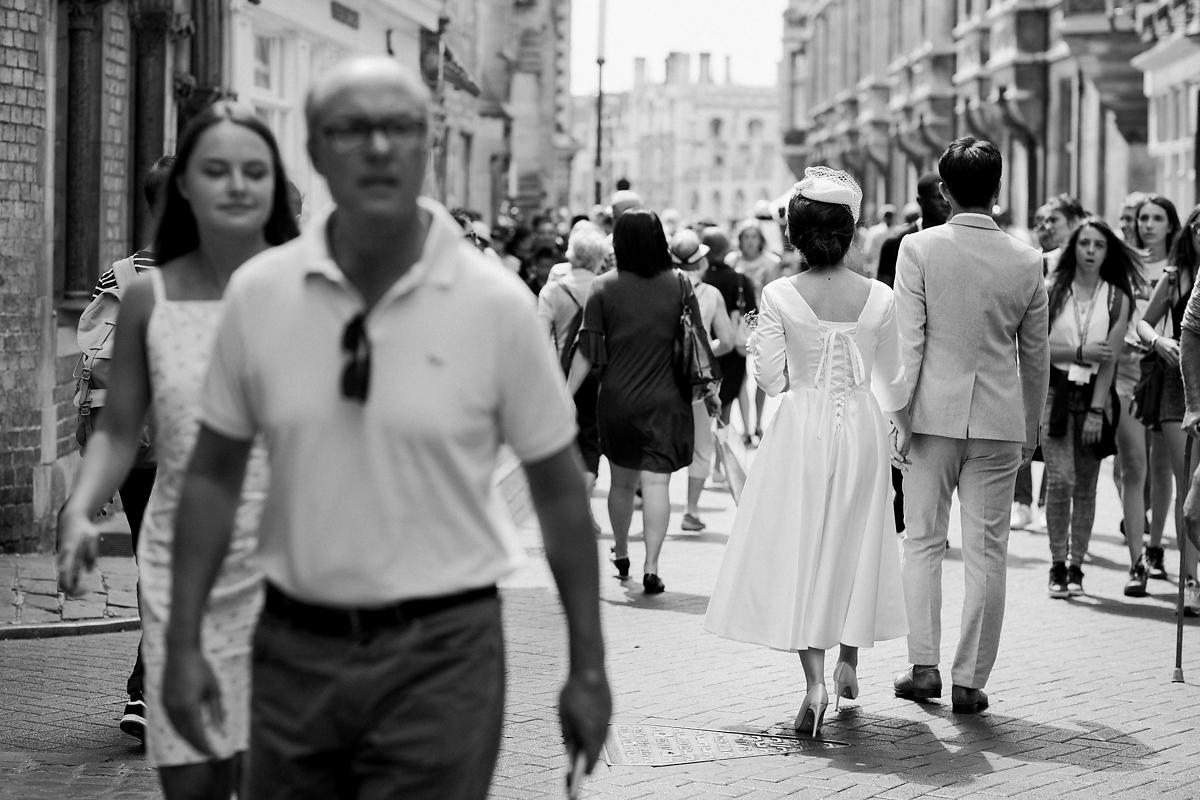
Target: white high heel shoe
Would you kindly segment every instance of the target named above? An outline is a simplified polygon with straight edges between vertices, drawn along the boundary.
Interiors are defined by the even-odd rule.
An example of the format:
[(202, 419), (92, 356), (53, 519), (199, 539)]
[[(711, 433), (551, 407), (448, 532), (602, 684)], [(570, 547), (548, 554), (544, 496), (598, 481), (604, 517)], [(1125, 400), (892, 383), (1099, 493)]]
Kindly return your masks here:
[(843, 698), (853, 700), (859, 696), (859, 687), (855, 667), (844, 661), (839, 661), (835, 667), (833, 674), (835, 701), (835, 711)]
[(794, 730), (798, 733), (808, 732), (814, 739), (818, 734), (829, 703), (828, 693), (822, 683), (808, 692), (805, 697), (794, 721)]

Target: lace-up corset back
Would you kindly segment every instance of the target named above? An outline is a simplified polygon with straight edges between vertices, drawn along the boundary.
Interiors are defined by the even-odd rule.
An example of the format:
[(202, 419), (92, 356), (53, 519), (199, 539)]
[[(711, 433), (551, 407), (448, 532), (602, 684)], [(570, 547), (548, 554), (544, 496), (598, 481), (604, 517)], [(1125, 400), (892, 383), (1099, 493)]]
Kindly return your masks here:
[[(793, 283), (796, 298), (803, 309), (794, 321), (801, 327), (800, 335), (788, 337), (787, 361), (791, 390), (806, 389), (816, 390), (823, 395), (821, 430), (841, 430), (848, 399), (855, 391), (870, 391), (871, 365), (863, 356), (863, 347), (873, 353), (874, 337), (869, 325), (861, 331), (863, 315), (855, 322), (826, 321), (819, 318)], [(870, 296), (864, 307), (864, 315), (871, 304)]]

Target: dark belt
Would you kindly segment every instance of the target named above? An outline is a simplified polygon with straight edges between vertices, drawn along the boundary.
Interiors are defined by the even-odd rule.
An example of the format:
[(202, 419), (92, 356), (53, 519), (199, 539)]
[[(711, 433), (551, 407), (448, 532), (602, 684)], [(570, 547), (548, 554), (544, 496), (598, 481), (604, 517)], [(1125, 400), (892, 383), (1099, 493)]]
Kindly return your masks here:
[(344, 608), (312, 604), (289, 597), (269, 583), (266, 588), (264, 607), (265, 612), (294, 626), (317, 634), (331, 636), (361, 636), (377, 631), (404, 627), (418, 619), (465, 604), (497, 596), (496, 586), (473, 589), (456, 594), (402, 601), (388, 606), (365, 608)]

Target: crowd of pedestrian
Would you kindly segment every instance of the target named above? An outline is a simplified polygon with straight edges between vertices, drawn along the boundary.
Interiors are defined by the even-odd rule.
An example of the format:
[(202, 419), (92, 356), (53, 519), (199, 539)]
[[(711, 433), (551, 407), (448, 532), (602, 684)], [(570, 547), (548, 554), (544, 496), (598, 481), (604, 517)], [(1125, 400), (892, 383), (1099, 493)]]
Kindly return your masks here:
[[(225, 100), (199, 113), (144, 185), (159, 222), (153, 244), (105, 274), (84, 322), (83, 461), (59, 521), (60, 582), (70, 592), (97, 555), (96, 511), (119, 489), (135, 529), (143, 635), (122, 728), (144, 739), (167, 797), (485, 797), (499, 747), (504, 699), (504, 648), (496, 584), (515, 566), (518, 549), (490, 487), (502, 442), (522, 461), (568, 625), (569, 670), (560, 695), (560, 720), (571, 763), (588, 772), (598, 759), (611, 711), (599, 614), (597, 537), (611, 530), (613, 568), (653, 597), (667, 590), (671, 475), (688, 470), (680, 531), (705, 531), (700, 498), (735, 477), (725, 442), (736, 402), (743, 447), (757, 448), (704, 626), (714, 634), (798, 653), (806, 682), (795, 730), (818, 736), (826, 709), (825, 652), (837, 645), (833, 697), (856, 699), (859, 650), (907, 634), (910, 667), (895, 678), (896, 695), (918, 701), (941, 696), (941, 583), (951, 494), (961, 498), (966, 597), (950, 692), (955, 713), (979, 713), (1000, 642), (1009, 530), (1046, 525), (1052, 598), (1082, 595), (1101, 460), (1113, 454), (1131, 562), (1125, 595), (1145, 596), (1148, 579), (1167, 578), (1162, 537), (1167, 513), (1192, 514), (1185, 443), (1200, 414), (1200, 327), (1194, 290), (1200, 247), (1200, 206), (1181, 225), (1174, 204), (1156, 193), (1130, 196), (1119, 233), (1064, 194), (1037, 210), (1036, 247), (997, 207), (1003, 159), (993, 144), (968, 137), (952, 142), (901, 213), (885, 203), (867, 224), (858, 183), (842, 171), (812, 166), (779, 210), (761, 202), (733, 225), (650, 209), (627, 183), (587, 215), (546, 214), (521, 225), (443, 206), (419, 194), (429, 157), (430, 96), (422, 81), (390, 59), (352, 58), (319, 77), (306, 100), (309, 153), (334, 202), (298, 232), (295, 194), (272, 134), (250, 109)], [(606, 520), (594, 519), (588, 502), (604, 461), (610, 477)], [(1187, 611), (1200, 612), (1194, 548), (1181, 574)], [(641, 571), (632, 570), (631, 531), (641, 509)], [(1034, 501), (1031, 459), (1044, 460), (1042, 500)], [(766, 398), (781, 398), (768, 422)]]

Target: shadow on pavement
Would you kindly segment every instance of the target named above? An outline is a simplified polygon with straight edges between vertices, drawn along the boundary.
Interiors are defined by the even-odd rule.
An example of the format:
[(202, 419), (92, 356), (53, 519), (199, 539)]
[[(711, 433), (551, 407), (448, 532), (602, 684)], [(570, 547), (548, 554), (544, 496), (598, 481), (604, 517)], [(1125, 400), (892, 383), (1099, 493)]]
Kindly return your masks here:
[(644, 593), (640, 579), (630, 578), (624, 581), (624, 598), (601, 597), (601, 603), (622, 608), (644, 608), (649, 610), (679, 612), (696, 615), (702, 615), (706, 612), (710, 596), (676, 592), (672, 592), (669, 577), (664, 574), (663, 579), (667, 586), (666, 592), (656, 595), (648, 595)]
[[(813, 751), (806, 756), (826, 759), (834, 769), (892, 775), (920, 784), (945, 785), (949, 776), (968, 783), (995, 772), (995, 756), (1028, 762), (1078, 766), (1094, 770), (1134, 771), (1156, 752), (1132, 736), (1109, 726), (1088, 720), (1070, 719), (1076, 728), (1059, 727), (987, 712), (979, 715), (953, 715), (948, 704), (927, 703), (920, 706), (936, 722), (940, 735), (926, 722), (862, 712), (858, 707), (845, 708), (827, 720), (821, 736), (850, 744), (850, 748)], [(775, 725), (769, 732), (791, 736), (791, 720)], [(946, 735), (946, 722), (953, 726), (954, 734)]]

